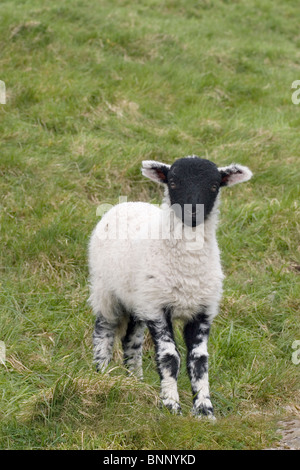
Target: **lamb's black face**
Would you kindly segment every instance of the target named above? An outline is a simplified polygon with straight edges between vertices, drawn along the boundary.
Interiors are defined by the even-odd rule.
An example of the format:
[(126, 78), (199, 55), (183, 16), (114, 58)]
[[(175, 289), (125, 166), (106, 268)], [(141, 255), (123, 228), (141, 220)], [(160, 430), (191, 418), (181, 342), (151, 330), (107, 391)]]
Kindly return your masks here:
[(198, 225), (209, 216), (216, 202), (220, 186), (230, 186), (247, 181), (252, 177), (252, 172), (246, 167), (239, 164), (231, 164), (227, 166), (219, 168), (212, 162), (208, 160), (194, 156), (180, 159), (174, 162), (172, 166), (164, 163), (151, 160), (146, 160), (142, 162), (142, 171), (143, 175), (158, 183), (167, 185), (169, 193), (171, 205), (177, 217), (181, 219), (185, 224), (194, 227)]
[[(194, 227), (198, 225), (206, 219), (209, 215), (215, 203), (221, 183), (221, 175), (216, 165), (212, 162), (208, 160), (196, 157), (189, 157), (176, 160), (169, 170), (167, 176), (167, 183), (169, 191), (170, 201), (174, 209), (176, 215), (181, 218), (183, 222), (187, 225)], [(198, 205), (203, 205), (204, 211)]]

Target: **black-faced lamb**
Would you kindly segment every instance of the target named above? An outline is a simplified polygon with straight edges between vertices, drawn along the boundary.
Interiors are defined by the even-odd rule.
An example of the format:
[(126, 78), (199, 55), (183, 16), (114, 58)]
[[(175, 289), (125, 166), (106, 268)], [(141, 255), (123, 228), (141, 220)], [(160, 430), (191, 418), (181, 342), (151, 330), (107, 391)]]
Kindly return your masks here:
[(142, 349), (145, 325), (149, 330), (155, 346), (156, 360), (161, 383), (161, 399), (163, 404), (173, 412), (180, 413), (180, 407), (177, 382), (180, 365), (180, 356), (174, 340), (172, 321), (176, 318), (182, 318), (184, 338), (187, 348), (187, 368), (191, 383), (194, 415), (215, 419), (209, 393), (207, 344), (211, 323), (217, 314), (222, 292), (223, 276), (216, 234), (220, 188), (249, 180), (253, 174), (247, 167), (235, 164), (220, 168), (207, 159), (192, 156), (179, 159), (170, 165), (154, 161), (142, 161), (142, 172), (144, 176), (164, 185), (165, 193), (163, 204), (159, 207), (152, 204), (137, 202), (122, 203), (115, 206), (104, 215), (93, 232), (89, 246), (90, 302), (96, 317), (93, 339), (95, 362), (99, 371), (105, 371), (111, 359), (116, 332), (122, 330), (121, 337), (124, 354), (124, 363), (131, 372), (142, 378)]

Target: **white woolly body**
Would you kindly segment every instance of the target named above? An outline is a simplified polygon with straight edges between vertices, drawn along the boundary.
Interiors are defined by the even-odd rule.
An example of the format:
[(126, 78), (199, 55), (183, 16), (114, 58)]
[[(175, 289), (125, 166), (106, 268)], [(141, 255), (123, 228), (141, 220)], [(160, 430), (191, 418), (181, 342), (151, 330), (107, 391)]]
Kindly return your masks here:
[[(160, 208), (151, 204), (139, 202), (123, 203), (115, 206), (105, 214), (94, 230), (89, 244), (89, 259), (91, 292), (90, 302), (96, 315), (100, 313), (108, 321), (115, 324), (119, 322), (120, 310), (119, 303), (143, 321), (158, 320), (166, 307), (172, 307), (173, 317), (180, 317), (189, 320), (205, 306), (211, 321), (218, 312), (218, 305), (221, 297), (223, 276), (220, 261), (220, 256), (216, 238), (217, 204), (206, 221), (195, 228), (187, 227), (175, 217), (170, 237), (163, 239), (149, 239), (149, 233), (163, 232), (166, 224), (165, 214), (172, 212), (167, 201)], [(115, 231), (116, 221), (120, 229), (118, 239), (111, 239), (111, 233)], [(176, 239), (174, 235), (177, 226), (183, 229), (183, 237)], [(195, 231), (204, 231), (204, 237), (200, 236), (199, 241), (195, 241)], [(120, 239), (124, 233), (126, 239)], [(194, 240), (191, 245), (187, 240)]]

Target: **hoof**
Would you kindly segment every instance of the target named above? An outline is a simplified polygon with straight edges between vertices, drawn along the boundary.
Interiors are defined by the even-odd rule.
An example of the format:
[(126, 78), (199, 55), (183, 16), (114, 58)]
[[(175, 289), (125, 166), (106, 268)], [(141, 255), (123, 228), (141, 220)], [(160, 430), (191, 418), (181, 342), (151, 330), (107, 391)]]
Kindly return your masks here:
[(203, 403), (195, 407), (193, 407), (192, 412), (193, 416), (194, 416), (200, 419), (207, 419), (213, 421), (217, 420), (216, 419), (214, 415), (213, 408), (211, 404), (205, 404)]
[(162, 409), (166, 408), (171, 414), (176, 415), (182, 415), (182, 411), (179, 403), (175, 402), (171, 402), (168, 400), (162, 400), (161, 403), (161, 407)]

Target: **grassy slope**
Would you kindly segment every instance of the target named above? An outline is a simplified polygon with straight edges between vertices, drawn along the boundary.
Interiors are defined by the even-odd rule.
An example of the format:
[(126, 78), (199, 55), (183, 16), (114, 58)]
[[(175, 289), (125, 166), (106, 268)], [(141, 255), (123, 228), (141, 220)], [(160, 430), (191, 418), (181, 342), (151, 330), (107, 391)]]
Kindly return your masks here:
[[(299, 108), (291, 103), (291, 83), (299, 77), (299, 7), (297, 1), (171, 1), (145, 0), (135, 3), (124, 0), (54, 1), (45, 6), (35, 0), (17, 1), (1, 1), (1, 42), (0, 77), (7, 85), (7, 105), (0, 105), (1, 154), (0, 159), (1, 197), (1, 295), (0, 338), (7, 346), (6, 366), (0, 366), (0, 448), (200, 449), (205, 448), (245, 449), (266, 447), (274, 437), (274, 418), (284, 415), (286, 406), (299, 406), (299, 367), (291, 362), (292, 342), (299, 337), (299, 283), (296, 267), (299, 262), (299, 159)], [(97, 220), (96, 209), (100, 202), (117, 202), (119, 195), (158, 202), (161, 196), (158, 187), (143, 180), (139, 169), (141, 160), (151, 158), (172, 162), (175, 158), (193, 153), (208, 156), (220, 165), (234, 161), (249, 165), (256, 177), (249, 183), (223, 192), (219, 236), (226, 279), (221, 312), (212, 329), (210, 345), (211, 392), (219, 420), (215, 426), (189, 417), (190, 391), (184, 365), (179, 379), (184, 417), (171, 417), (156, 407), (159, 387), (151, 345), (145, 349), (145, 385), (127, 378), (118, 366), (111, 377), (100, 377), (92, 370), (91, 339), (93, 320), (86, 302), (87, 290), (86, 248), (89, 235)], [(178, 345), (184, 359), (182, 336), (177, 328)], [(120, 352), (116, 350), (116, 364), (120, 364)]]

